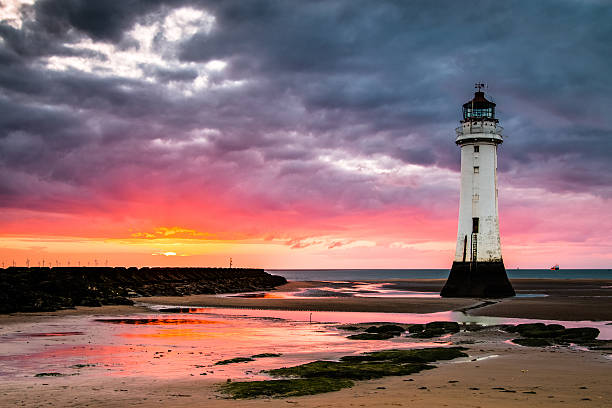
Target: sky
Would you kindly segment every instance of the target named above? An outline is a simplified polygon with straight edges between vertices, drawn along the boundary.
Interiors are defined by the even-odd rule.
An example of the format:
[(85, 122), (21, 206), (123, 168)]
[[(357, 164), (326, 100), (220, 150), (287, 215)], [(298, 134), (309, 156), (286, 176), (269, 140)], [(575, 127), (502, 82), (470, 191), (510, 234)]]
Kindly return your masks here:
[(610, 268), (612, 263), (612, 47), (612, 6), (608, 1), (584, 0), (498, 1), (434, 1), (132, 0), (103, 2), (83, 0), (0, 0), (0, 260), (7, 265), (69, 264), (226, 266), (231, 256), (234, 266), (276, 268), (449, 268), (453, 260), (457, 230), (460, 155), (454, 139), (463, 104), (472, 98), (475, 82), (486, 82), (506, 139), (498, 152), (499, 211), (503, 258), (507, 268), (545, 268), (557, 263), (563, 268)]

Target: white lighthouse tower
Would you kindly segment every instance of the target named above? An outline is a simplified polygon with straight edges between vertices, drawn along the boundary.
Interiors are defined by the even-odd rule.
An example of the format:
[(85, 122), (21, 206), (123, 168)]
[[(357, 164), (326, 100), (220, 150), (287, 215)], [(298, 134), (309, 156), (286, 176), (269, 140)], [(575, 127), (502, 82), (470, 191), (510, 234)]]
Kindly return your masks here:
[(456, 143), (461, 149), (461, 182), (458, 229), (455, 257), (449, 277), (440, 295), (444, 297), (506, 297), (516, 295), (508, 279), (502, 257), (499, 231), (497, 177), (497, 146), (503, 143), (502, 128), (495, 117), (495, 103), (487, 100), (482, 89), (485, 85), (479, 83), (473, 99), (463, 105), (463, 118), (460, 125), (456, 130)]

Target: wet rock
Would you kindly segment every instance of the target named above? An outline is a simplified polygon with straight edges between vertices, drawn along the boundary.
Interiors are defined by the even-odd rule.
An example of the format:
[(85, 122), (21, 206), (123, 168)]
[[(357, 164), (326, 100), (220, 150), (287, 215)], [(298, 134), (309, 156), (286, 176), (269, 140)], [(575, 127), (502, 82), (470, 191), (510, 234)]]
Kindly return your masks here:
[[(446, 334), (455, 333), (459, 332), (460, 328), (459, 324), (455, 322), (435, 321), (437, 322), (431, 322), (424, 325), (414, 325), (408, 329), (411, 334), (412, 332), (412, 337), (417, 338), (429, 338), (438, 337)], [(420, 327), (423, 329), (419, 331)]]
[(361, 333), (359, 334), (358, 334), (347, 336), (348, 339), (355, 340), (386, 340), (395, 337), (395, 334), (391, 333)]
[(251, 358), (266, 358), (279, 357), (283, 355), (280, 353), (259, 353), (261, 354), (256, 354), (251, 356)]
[(137, 268), (111, 267), (35, 267), (31, 268), (19, 267), (0, 268), (0, 313), (52, 311), (77, 306), (128, 305), (134, 304), (128, 297), (139, 296), (180, 296), (198, 294), (236, 293), (263, 290), (269, 290), (286, 283), (286, 278), (269, 274), (261, 269), (223, 268)]
[(361, 328), (357, 326), (349, 325), (341, 325), (336, 327), (341, 330), (352, 331), (357, 331), (361, 330)]
[(254, 361), (254, 359), (249, 357), (237, 357), (235, 358), (218, 361), (213, 365), (225, 365), (229, 364), (247, 362)]
[(519, 338), (511, 340), (513, 343), (518, 344), (522, 346), (533, 347), (543, 347), (552, 346), (553, 344), (549, 339), (531, 338)]
[(600, 332), (597, 328), (592, 328), (588, 327), (582, 328), (574, 328), (566, 329), (564, 326), (556, 324), (545, 325), (544, 323), (533, 323), (529, 324), (522, 324), (515, 326), (504, 327), (505, 331), (519, 334), (525, 338), (511, 340), (517, 344), (536, 347), (549, 346), (555, 344), (567, 344), (572, 343), (597, 346), (597, 338)]
[(372, 326), (368, 327), (365, 331), (365, 332), (370, 333), (389, 333), (395, 335), (393, 336), (398, 336), (406, 330), (402, 327), (398, 325), (390, 324), (391, 325)]

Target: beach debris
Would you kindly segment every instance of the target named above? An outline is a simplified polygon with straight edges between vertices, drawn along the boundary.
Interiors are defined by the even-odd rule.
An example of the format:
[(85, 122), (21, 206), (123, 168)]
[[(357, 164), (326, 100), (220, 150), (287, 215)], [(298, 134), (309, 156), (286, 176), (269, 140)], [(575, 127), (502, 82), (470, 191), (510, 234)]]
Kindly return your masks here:
[(466, 357), (465, 348), (459, 347), (436, 347), (434, 348), (399, 350), (395, 349), (385, 350), (341, 357), (339, 361), (316, 361), (296, 366), (269, 370), (265, 372), (272, 376), (279, 377), (288, 377), (288, 379), (244, 382), (234, 382), (230, 385), (224, 385), (219, 389), (233, 398), (251, 398), (259, 396), (273, 396), (280, 397), (315, 394), (337, 390), (353, 386), (353, 380), (362, 380), (375, 379), (390, 376), (399, 376), (413, 374), (423, 370), (436, 368), (428, 363), (440, 360), (449, 360), (460, 357)]

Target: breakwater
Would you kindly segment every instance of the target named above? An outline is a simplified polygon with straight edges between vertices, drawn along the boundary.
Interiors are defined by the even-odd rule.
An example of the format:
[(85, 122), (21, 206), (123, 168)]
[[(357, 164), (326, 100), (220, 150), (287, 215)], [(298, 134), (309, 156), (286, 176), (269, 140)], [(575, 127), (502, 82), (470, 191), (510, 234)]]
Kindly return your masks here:
[(181, 296), (199, 294), (233, 293), (263, 290), (268, 290), (287, 282), (285, 278), (267, 273), (262, 269), (234, 268), (208, 268), (160, 267), (151, 268), (121, 267), (10, 267), (5, 269), (0, 269), (0, 313), (51, 311), (78, 306), (91, 306), (133, 304), (131, 297), (150, 296)]

